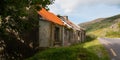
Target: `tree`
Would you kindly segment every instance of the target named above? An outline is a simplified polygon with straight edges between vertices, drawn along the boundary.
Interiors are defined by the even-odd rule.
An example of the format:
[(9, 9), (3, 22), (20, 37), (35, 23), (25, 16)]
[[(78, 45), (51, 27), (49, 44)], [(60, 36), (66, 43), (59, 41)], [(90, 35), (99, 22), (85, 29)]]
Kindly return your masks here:
[[(24, 48), (28, 48), (30, 50), (28, 44), (29, 46), (29, 43), (25, 42), (24, 38), (23, 40), (23, 36), (24, 34), (22, 33), (26, 33), (26, 32), (31, 30), (35, 28), (36, 27), (38, 27), (38, 16), (36, 11), (41, 9), (42, 7), (48, 9), (48, 5), (52, 4), (55, 1), (53, 0), (1, 0), (0, 3), (0, 47), (3, 47), (4, 48), (3, 51), (6, 56), (6, 58), (10, 59), (23, 58), (29, 57), (29, 56), (33, 54), (28, 54), (28, 56), (24, 56), (25, 53), (21, 53), (20, 48), (19, 50), (20, 46), (25, 45), (26, 47)], [(0, 51), (2, 51), (1, 49)], [(32, 51), (30, 51), (28, 51), (30, 52)]]

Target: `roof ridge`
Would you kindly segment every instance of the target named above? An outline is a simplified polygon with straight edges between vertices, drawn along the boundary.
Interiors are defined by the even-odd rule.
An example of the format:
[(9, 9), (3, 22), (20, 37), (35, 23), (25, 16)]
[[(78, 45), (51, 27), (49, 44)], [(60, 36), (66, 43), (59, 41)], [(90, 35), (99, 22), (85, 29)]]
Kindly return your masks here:
[(48, 21), (61, 25), (65, 25), (64, 24), (61, 19), (54, 14), (54, 13), (47, 11), (43, 8), (39, 11), (38, 12), (39, 16), (40, 15)]

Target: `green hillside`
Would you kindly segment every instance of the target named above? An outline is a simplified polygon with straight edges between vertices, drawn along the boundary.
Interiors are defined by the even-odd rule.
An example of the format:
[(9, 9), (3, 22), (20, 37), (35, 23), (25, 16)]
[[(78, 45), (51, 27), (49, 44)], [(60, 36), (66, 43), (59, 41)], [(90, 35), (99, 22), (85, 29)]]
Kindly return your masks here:
[(120, 22), (120, 14), (118, 15), (116, 15), (111, 17), (105, 18), (101, 18), (88, 22), (79, 24), (79, 26), (80, 26), (86, 29), (86, 31), (94, 31), (100, 29), (109, 27), (114, 24)]

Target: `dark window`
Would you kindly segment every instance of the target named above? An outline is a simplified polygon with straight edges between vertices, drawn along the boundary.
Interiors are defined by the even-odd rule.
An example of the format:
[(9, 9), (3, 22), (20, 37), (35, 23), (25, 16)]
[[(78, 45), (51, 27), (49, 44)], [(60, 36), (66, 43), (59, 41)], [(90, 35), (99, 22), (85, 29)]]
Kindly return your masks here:
[(60, 38), (59, 40), (60, 34), (60, 28), (59, 27), (55, 27), (55, 32), (54, 30), (55, 33), (54, 34), (55, 42), (60, 42)]

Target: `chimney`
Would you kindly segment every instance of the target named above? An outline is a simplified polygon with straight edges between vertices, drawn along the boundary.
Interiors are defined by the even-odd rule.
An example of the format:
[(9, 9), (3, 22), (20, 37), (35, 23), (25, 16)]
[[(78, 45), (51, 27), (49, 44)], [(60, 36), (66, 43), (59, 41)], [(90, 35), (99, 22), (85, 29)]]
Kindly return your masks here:
[(68, 20), (68, 16), (60, 16), (58, 15), (59, 18), (65, 21)]
[(68, 20), (68, 16), (62, 16), (66, 19), (64, 20)]

